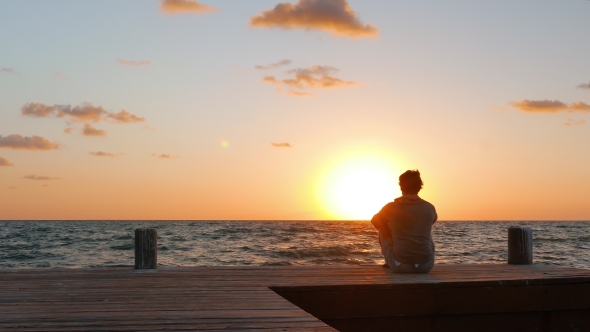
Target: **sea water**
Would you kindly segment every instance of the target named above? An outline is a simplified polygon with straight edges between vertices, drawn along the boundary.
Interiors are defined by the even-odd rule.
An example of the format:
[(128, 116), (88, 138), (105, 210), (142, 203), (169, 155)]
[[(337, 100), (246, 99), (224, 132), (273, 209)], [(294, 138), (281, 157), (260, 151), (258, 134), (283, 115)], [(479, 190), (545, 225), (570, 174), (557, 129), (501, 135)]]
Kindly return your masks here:
[[(281, 265), (380, 264), (384, 263), (377, 240), (377, 232), (368, 221), (0, 221), (0, 268), (75, 268), (129, 266), (134, 265), (134, 228), (156, 228), (158, 232), (158, 265), (163, 266)], [(436, 245), (436, 264), (469, 263), (501, 263), (507, 261), (507, 228), (511, 226), (524, 226), (533, 228), (534, 263), (590, 269), (590, 222), (493, 221), (453, 222), (436, 222), (433, 228), (433, 238)]]

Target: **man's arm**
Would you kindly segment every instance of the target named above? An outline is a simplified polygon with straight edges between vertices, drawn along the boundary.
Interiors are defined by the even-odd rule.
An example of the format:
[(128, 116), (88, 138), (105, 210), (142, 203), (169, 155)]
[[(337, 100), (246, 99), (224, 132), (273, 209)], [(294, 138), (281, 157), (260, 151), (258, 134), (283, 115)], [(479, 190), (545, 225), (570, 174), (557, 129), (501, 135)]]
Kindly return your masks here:
[(372, 225), (378, 230), (382, 227), (382, 223), (381, 218), (379, 214), (380, 213), (376, 214), (375, 214), (371, 220)]
[(385, 220), (384, 216), (386, 215), (386, 211), (388, 206), (388, 204), (381, 209), (379, 213), (375, 214), (373, 218), (371, 220), (372, 225), (378, 230), (382, 230), (382, 228), (389, 229), (386, 227), (384, 227), (386, 223)]
[(374, 216), (371, 221), (372, 225), (378, 230), (379, 236), (378, 236), (380, 245), (382, 243), (382, 239), (391, 239), (392, 237), (391, 232), (389, 228), (385, 216), (388, 214), (383, 210), (387, 210), (385, 206), (381, 211)]

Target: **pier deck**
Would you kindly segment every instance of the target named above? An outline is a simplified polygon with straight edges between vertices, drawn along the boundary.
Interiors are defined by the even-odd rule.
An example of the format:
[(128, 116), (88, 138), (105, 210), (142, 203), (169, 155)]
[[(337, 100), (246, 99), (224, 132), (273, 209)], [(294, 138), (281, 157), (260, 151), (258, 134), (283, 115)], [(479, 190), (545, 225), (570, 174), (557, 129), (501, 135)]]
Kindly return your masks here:
[(62, 269), (0, 269), (0, 330), (51, 331), (69, 331), (92, 330), (96, 331), (213, 330), (280, 330), (325, 331), (344, 330), (353, 331), (390, 329), (395, 326), (397, 331), (449, 331), (471, 326), (478, 331), (493, 331), (497, 329), (525, 331), (590, 331), (590, 271), (537, 265), (521, 266), (496, 264), (456, 265), (436, 265), (429, 274), (395, 274), (379, 266), (221, 267), (178, 267), (153, 270), (134, 270), (130, 268)]

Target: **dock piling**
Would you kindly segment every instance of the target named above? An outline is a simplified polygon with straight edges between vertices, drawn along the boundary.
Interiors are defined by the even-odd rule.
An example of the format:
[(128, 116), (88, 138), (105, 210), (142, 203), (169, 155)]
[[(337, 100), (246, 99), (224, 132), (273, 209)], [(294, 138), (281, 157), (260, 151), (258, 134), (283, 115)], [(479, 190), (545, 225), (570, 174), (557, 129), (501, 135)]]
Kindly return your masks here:
[(144, 228), (135, 229), (135, 269), (157, 269), (157, 239), (158, 235), (156, 229)]
[(508, 264), (525, 265), (533, 264), (533, 245), (532, 229), (528, 227), (508, 227)]

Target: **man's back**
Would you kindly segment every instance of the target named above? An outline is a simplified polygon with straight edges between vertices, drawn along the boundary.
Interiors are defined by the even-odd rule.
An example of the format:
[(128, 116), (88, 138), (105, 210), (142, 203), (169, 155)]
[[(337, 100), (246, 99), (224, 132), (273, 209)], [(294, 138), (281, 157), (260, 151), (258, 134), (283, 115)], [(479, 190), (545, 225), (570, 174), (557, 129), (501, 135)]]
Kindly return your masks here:
[(437, 217), (436, 212), (433, 205), (415, 195), (405, 195), (398, 198), (393, 202), (386, 205), (375, 217), (379, 219), (379, 222), (389, 230), (393, 240), (393, 254), (397, 261), (408, 264), (420, 264), (429, 261), (434, 254), (434, 245), (431, 236), (431, 228)]

